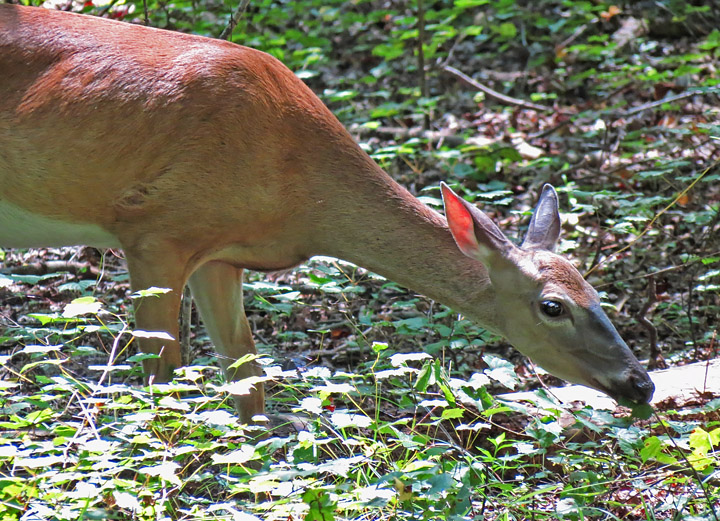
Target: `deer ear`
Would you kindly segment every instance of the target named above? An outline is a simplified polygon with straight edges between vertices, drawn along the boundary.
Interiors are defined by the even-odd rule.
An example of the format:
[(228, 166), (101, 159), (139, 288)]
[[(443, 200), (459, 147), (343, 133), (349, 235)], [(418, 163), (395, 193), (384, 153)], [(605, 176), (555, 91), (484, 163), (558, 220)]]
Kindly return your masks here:
[(450, 230), (459, 248), (465, 255), (478, 260), (487, 266), (499, 255), (504, 258), (515, 247), (504, 234), (492, 221), (488, 216), (473, 205), (467, 202), (452, 191), (445, 183), (441, 183), (442, 194), (446, 216)]
[(554, 251), (558, 241), (560, 232), (561, 225), (558, 207), (558, 197), (553, 187), (549, 184), (545, 184), (542, 192), (530, 222), (529, 228), (522, 244), (522, 249), (535, 250), (541, 250)]

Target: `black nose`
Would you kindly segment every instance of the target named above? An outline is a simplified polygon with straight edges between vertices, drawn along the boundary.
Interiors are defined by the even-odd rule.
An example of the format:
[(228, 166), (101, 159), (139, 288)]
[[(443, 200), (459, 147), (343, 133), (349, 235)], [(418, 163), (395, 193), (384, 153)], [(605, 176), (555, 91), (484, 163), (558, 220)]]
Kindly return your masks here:
[(650, 403), (655, 390), (655, 386), (647, 373), (644, 370), (633, 373), (630, 377), (631, 391), (629, 398), (638, 403)]

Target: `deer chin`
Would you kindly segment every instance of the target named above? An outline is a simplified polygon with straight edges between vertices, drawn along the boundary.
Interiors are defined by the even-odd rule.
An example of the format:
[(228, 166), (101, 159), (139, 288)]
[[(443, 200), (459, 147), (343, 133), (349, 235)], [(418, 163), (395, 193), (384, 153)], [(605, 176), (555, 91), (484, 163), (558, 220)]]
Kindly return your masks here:
[(620, 404), (631, 402), (637, 404), (650, 403), (655, 389), (654, 384), (647, 373), (639, 363), (629, 365), (604, 374), (599, 372), (597, 367), (578, 357), (570, 355), (562, 358), (562, 364), (556, 359), (544, 364), (538, 364), (552, 374), (567, 381), (595, 389), (605, 394)]
[(620, 404), (631, 402), (637, 404), (645, 404), (650, 402), (654, 393), (655, 387), (652, 381), (646, 373), (642, 374), (635, 374), (633, 373), (622, 382), (612, 385), (607, 385), (602, 383), (596, 378), (590, 378), (587, 385), (604, 393)]

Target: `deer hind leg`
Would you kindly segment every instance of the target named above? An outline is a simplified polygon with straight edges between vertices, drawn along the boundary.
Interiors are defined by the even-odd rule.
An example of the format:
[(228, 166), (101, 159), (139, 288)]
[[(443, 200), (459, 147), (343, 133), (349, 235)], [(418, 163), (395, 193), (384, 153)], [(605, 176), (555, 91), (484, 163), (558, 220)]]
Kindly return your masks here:
[[(245, 363), (234, 369), (228, 367), (245, 354), (255, 354), (256, 350), (251, 331), (244, 310), (242, 285), (243, 277), (243, 269), (234, 267), (224, 262), (214, 261), (200, 266), (191, 276), (188, 283), (206, 329), (220, 355), (220, 360), (228, 382), (261, 375), (262, 371), (256, 362)], [(242, 421), (250, 422), (253, 415), (264, 413), (264, 391), (261, 383), (257, 383), (249, 395), (234, 395), (235, 405)]]
[(156, 354), (159, 358), (147, 359), (143, 361), (143, 368), (147, 379), (157, 382), (166, 382), (171, 380), (175, 369), (183, 366), (180, 345), (178, 341), (179, 329), (178, 320), (182, 293), (187, 277), (187, 265), (182, 262), (173, 262), (171, 250), (157, 247), (150, 250), (144, 249), (137, 251), (125, 249), (133, 292), (155, 287), (170, 289), (168, 293), (156, 294), (139, 298), (134, 303), (136, 329), (154, 332), (166, 333), (173, 338), (139, 338), (140, 348), (143, 353)]

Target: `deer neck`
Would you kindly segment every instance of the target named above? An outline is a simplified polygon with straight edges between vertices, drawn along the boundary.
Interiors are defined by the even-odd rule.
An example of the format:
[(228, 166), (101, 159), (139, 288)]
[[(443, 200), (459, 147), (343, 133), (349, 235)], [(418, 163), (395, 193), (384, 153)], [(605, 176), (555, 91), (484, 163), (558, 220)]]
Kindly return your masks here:
[(339, 181), (333, 185), (334, 197), (319, 201), (323, 209), (325, 230), (317, 234), (316, 252), (350, 261), (446, 305), (491, 330), (497, 331), (494, 292), (486, 271), (481, 263), (464, 255), (458, 250), (444, 217), (422, 203), (394, 181), (368, 157), (363, 152), (359, 167), (352, 172), (322, 177)]

